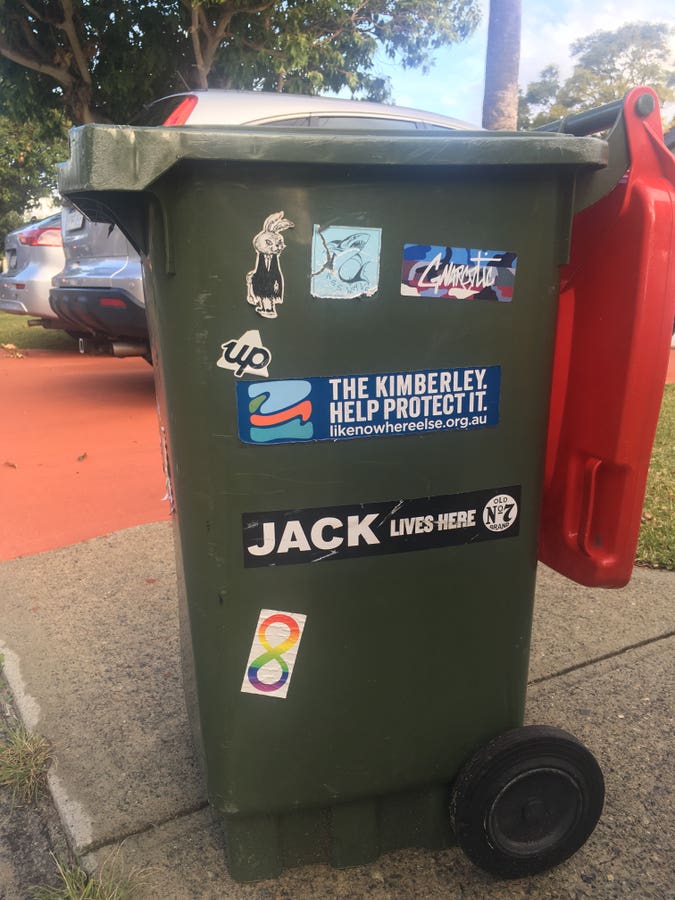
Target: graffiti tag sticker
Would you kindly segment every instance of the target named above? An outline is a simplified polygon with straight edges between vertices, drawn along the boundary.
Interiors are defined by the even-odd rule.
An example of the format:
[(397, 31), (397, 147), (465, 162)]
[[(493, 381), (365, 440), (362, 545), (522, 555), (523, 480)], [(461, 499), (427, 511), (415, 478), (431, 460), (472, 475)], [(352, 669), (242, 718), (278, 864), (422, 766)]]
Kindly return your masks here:
[(467, 300), (489, 300), (508, 303), (512, 300), (517, 264), (517, 254), (507, 251), (437, 246), (422, 244), (405, 244), (404, 249), (401, 282), (401, 295), (422, 298), (451, 298)]
[(219, 367), (232, 370), (237, 378), (241, 378), (245, 374), (253, 374), (269, 378), (268, 366), (272, 358), (271, 352), (263, 346), (259, 330), (249, 330), (237, 339), (231, 339), (221, 345), (222, 353), (216, 364)]
[(516, 485), (448, 495), (319, 508), (285, 510), (242, 514), (242, 536), (245, 568), (310, 563), (442, 548), (515, 537), (519, 535), (519, 507), (521, 488)]
[(306, 621), (306, 615), (264, 609), (260, 612), (245, 671), (241, 691), (247, 693), (286, 698)]
[(252, 243), (256, 253), (256, 261), (255, 268), (246, 274), (247, 301), (259, 315), (265, 318), (277, 318), (276, 307), (284, 301), (284, 281), (279, 258), (285, 247), (285, 241), (281, 232), (294, 227), (294, 223), (284, 217), (284, 211), (279, 211), (268, 216), (264, 221), (262, 230), (254, 236)]
[(431, 431), (462, 430), (499, 425), (501, 366), (488, 366), (407, 372), (294, 379), (279, 381), (237, 383), (236, 387), (239, 438), (246, 443), (267, 445), (288, 442), (337, 440), (427, 433)]
[(372, 296), (378, 290), (382, 232), (381, 228), (367, 228), (343, 226), (321, 226), (314, 224), (311, 261), (311, 293), (313, 297), (327, 299), (346, 299)]

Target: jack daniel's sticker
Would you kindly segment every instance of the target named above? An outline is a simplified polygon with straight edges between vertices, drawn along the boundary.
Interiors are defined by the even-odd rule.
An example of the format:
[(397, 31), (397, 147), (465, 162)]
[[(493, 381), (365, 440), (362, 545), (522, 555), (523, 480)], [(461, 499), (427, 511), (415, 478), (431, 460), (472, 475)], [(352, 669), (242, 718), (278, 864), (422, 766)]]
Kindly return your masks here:
[(515, 537), (519, 534), (520, 485), (450, 495), (321, 508), (242, 514), (244, 567), (254, 567), (284, 565), (416, 551)]

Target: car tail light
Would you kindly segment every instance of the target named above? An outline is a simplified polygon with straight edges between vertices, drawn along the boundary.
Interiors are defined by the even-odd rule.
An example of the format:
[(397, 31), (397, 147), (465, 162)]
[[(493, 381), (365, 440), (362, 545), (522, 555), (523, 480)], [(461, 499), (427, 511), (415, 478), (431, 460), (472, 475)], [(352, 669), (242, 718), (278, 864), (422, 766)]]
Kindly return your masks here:
[(101, 307), (112, 308), (126, 308), (126, 304), (124, 300), (116, 297), (101, 297), (98, 302)]
[(21, 244), (31, 246), (62, 246), (62, 239), (60, 226), (41, 226), (37, 225), (22, 231), (18, 234), (18, 239)]
[(168, 116), (164, 122), (164, 126), (180, 126), (185, 124), (197, 103), (198, 99), (196, 95), (190, 95), (185, 97), (172, 113)]

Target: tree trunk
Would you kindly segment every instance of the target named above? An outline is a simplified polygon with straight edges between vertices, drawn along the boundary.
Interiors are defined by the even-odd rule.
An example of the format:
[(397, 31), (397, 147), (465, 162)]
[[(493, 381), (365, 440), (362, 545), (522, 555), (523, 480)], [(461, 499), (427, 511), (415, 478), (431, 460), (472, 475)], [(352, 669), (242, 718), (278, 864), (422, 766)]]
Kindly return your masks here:
[(517, 126), (518, 100), (518, 79), (520, 52), (521, 12), (521, 0), (490, 0), (490, 5), (485, 76), (485, 85), (482, 122), (484, 128), (492, 130), (515, 130)]

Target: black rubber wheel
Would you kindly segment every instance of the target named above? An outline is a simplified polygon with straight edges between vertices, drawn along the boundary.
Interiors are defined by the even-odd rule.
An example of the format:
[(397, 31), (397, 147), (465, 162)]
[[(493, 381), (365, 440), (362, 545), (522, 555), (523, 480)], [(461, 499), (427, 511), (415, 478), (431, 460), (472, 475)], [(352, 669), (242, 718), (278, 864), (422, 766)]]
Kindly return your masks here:
[(604, 799), (604, 781), (601, 769), (591, 752), (573, 736), (558, 728), (543, 726), (525, 726), (500, 735), (476, 753), (461, 771), (453, 788), (450, 807), (451, 819), (457, 842), (472, 862), (493, 875), (512, 878), (525, 877), (555, 866), (574, 854), (585, 842), (593, 831), (601, 815)]

